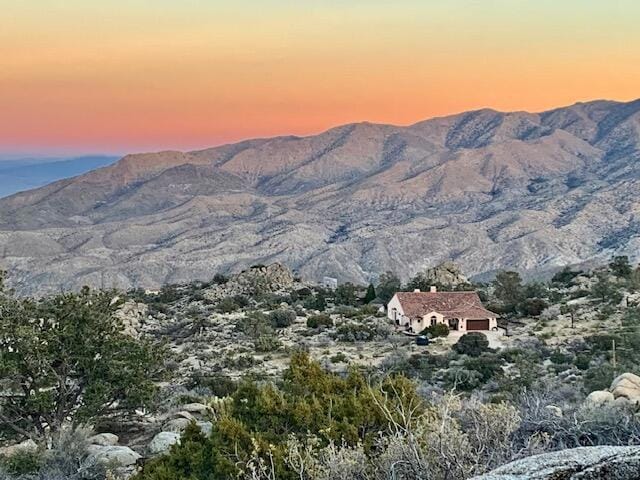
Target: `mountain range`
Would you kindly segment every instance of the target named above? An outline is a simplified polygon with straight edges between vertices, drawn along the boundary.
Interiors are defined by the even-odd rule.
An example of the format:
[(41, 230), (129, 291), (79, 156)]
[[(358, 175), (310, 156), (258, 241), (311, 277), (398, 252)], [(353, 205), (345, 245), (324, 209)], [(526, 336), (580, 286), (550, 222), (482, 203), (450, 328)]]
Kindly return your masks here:
[(113, 163), (119, 157), (95, 155), (61, 159), (57, 158), (26, 158), (0, 161), (0, 197), (8, 196), (15, 193), (39, 187), (58, 180), (78, 175), (97, 168)]
[(408, 126), (359, 123), (340, 126), (314, 136), (258, 139), (192, 152), (166, 152), (128, 155), (112, 165), (0, 200), (0, 261), (10, 272), (12, 284), (24, 293), (40, 293), (83, 285), (154, 288), (162, 284), (210, 278), (217, 272), (237, 271), (253, 264), (281, 261), (306, 279), (319, 281), (325, 276), (362, 283), (374, 280), (380, 273), (391, 269), (404, 278), (446, 260), (455, 260), (473, 278), (487, 278), (500, 269), (517, 269), (528, 275), (543, 275), (567, 265), (598, 264), (617, 254), (628, 254), (636, 261), (640, 245), (640, 99), (630, 102), (594, 101), (537, 113), (479, 110), (424, 121)]

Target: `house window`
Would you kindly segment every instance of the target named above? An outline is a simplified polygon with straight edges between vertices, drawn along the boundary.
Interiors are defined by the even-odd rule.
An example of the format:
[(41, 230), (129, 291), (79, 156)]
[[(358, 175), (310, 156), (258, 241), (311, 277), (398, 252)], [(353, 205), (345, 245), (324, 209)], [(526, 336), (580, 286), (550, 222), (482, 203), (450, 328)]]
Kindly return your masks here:
[(399, 323), (398, 319), (398, 315), (397, 308), (394, 307), (392, 310), (392, 317), (395, 323), (397, 324)]
[(430, 322), (431, 326), (435, 326), (437, 322), (437, 318), (436, 316), (432, 316), (430, 320)]

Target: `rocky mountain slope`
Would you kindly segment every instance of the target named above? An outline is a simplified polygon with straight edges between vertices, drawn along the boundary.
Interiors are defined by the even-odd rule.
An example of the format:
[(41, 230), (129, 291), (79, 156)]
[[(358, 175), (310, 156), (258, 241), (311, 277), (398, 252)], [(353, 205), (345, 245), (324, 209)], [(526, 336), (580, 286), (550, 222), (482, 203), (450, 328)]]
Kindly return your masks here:
[(0, 200), (0, 262), (11, 271), (13, 283), (23, 292), (41, 292), (84, 285), (153, 287), (166, 283), (210, 278), (217, 271), (236, 271), (256, 263), (283, 262), (309, 280), (320, 280), (324, 275), (365, 283), (384, 270), (394, 270), (406, 278), (421, 269), (451, 259), (477, 278), (505, 267), (539, 274), (566, 264), (595, 263), (624, 252), (637, 259), (640, 204), (640, 100), (627, 103), (596, 101), (539, 113), (502, 113), (487, 109), (434, 119), (404, 127), (363, 123), (341, 126), (315, 136), (260, 139), (194, 152), (166, 152), (126, 156), (114, 165)]

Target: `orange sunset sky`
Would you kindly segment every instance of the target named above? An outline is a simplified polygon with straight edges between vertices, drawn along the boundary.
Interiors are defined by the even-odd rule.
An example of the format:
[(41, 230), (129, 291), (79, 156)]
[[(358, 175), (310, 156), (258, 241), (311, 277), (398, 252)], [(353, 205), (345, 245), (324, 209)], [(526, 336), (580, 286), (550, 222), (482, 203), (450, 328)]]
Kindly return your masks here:
[(361, 120), (405, 124), (431, 117), (487, 106), (502, 110), (540, 110), (596, 98), (629, 100), (640, 97), (640, 2), (636, 0), (418, 0), (295, 0), (174, 1), (152, 0), (0, 0), (0, 151), (50, 154), (80, 152), (124, 153), (132, 151), (204, 147), (255, 136), (314, 133), (339, 124)]

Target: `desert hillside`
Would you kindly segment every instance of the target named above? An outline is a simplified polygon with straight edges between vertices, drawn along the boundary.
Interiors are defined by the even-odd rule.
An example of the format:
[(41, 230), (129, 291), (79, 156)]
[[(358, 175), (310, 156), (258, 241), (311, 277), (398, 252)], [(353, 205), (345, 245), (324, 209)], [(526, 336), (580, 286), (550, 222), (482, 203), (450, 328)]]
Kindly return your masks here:
[(473, 278), (483, 278), (504, 267), (537, 274), (551, 272), (566, 264), (598, 264), (616, 254), (628, 254), (635, 260), (638, 249), (640, 181), (640, 100), (627, 103), (597, 100), (541, 113), (499, 112), (488, 109), (433, 119), (404, 127), (363, 123), (340, 126), (315, 136), (260, 139), (194, 152), (167, 152), (127, 155), (114, 165), (0, 200), (0, 263), (11, 272), (12, 282), (26, 293), (43, 292), (86, 285), (127, 288), (209, 279), (212, 271), (236, 272), (255, 263), (283, 262), (304, 278), (318, 281), (324, 276), (362, 283), (375, 279), (382, 271), (393, 270), (404, 278), (447, 259), (463, 264)]

